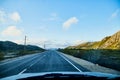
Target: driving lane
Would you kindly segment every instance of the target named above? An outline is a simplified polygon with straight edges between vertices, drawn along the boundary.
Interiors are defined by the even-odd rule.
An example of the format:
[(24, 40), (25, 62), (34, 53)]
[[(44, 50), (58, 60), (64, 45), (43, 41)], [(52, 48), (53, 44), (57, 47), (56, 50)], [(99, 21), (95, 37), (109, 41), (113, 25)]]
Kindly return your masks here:
[(46, 72), (56, 72), (60, 71), (65, 72), (63, 71), (68, 72), (70, 71), (75, 72), (81, 72), (80, 65), (77, 65), (76, 67), (76, 63), (73, 62), (67, 58), (59, 52), (58, 51), (48, 50), (50, 51), (46, 51), (41, 53), (36, 54), (26, 57), (16, 60), (15, 60), (11, 62), (9, 62), (5, 64), (3, 63), (4, 64), (0, 64), (0, 78), (13, 75), (20, 74), (18, 75), (25, 73), (31, 73)]

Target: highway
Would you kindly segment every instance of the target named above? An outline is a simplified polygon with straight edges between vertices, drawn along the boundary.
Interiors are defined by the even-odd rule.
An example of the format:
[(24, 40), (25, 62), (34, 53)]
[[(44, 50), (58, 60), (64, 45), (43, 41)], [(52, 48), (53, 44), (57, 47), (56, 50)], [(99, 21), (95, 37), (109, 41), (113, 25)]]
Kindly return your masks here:
[(88, 71), (82, 67), (65, 56), (60, 52), (52, 50), (48, 50), (50, 51), (41, 52), (43, 53), (34, 54), (20, 58), (16, 58), (14, 59), (0, 64), (0, 78), (2, 78), (8, 76), (19, 74), (19, 75), (25, 73), (33, 73), (48, 72), (54, 72), (58, 71), (65, 72), (79, 72)]

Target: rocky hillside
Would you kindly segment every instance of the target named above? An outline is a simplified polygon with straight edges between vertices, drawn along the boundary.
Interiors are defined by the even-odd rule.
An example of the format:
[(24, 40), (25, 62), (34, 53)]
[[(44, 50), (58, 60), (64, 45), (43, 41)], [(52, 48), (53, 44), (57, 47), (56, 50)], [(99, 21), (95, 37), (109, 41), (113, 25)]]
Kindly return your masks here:
[(118, 32), (111, 36), (104, 38), (100, 43), (99, 48), (104, 48), (107, 49), (105, 48), (110, 49), (120, 49), (120, 31), (118, 31)]
[(114, 34), (111, 36), (106, 37), (100, 41), (94, 42), (87, 42), (80, 44), (76, 46), (70, 46), (66, 48), (71, 49), (120, 49), (120, 31), (118, 31), (118, 32)]

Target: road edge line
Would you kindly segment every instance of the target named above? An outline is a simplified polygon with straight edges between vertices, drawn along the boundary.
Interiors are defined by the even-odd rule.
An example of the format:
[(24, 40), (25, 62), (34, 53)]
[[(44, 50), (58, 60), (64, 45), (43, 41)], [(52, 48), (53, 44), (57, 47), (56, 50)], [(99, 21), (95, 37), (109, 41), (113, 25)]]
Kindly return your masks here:
[(83, 72), (71, 62), (60, 53), (59, 55), (64, 59), (76, 69), (80, 72)]

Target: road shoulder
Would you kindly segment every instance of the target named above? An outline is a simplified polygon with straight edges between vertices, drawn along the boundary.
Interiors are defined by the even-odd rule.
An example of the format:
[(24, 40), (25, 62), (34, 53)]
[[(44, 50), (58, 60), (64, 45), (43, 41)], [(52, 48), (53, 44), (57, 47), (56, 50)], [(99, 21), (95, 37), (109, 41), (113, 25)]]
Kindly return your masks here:
[(62, 52), (63, 55), (77, 63), (83, 67), (93, 72), (101, 72), (105, 73), (118, 74), (120, 75), (120, 72), (116, 70), (104, 67), (97, 64), (95, 64), (91, 62), (78, 58), (72, 56), (67, 54), (63, 54)]

